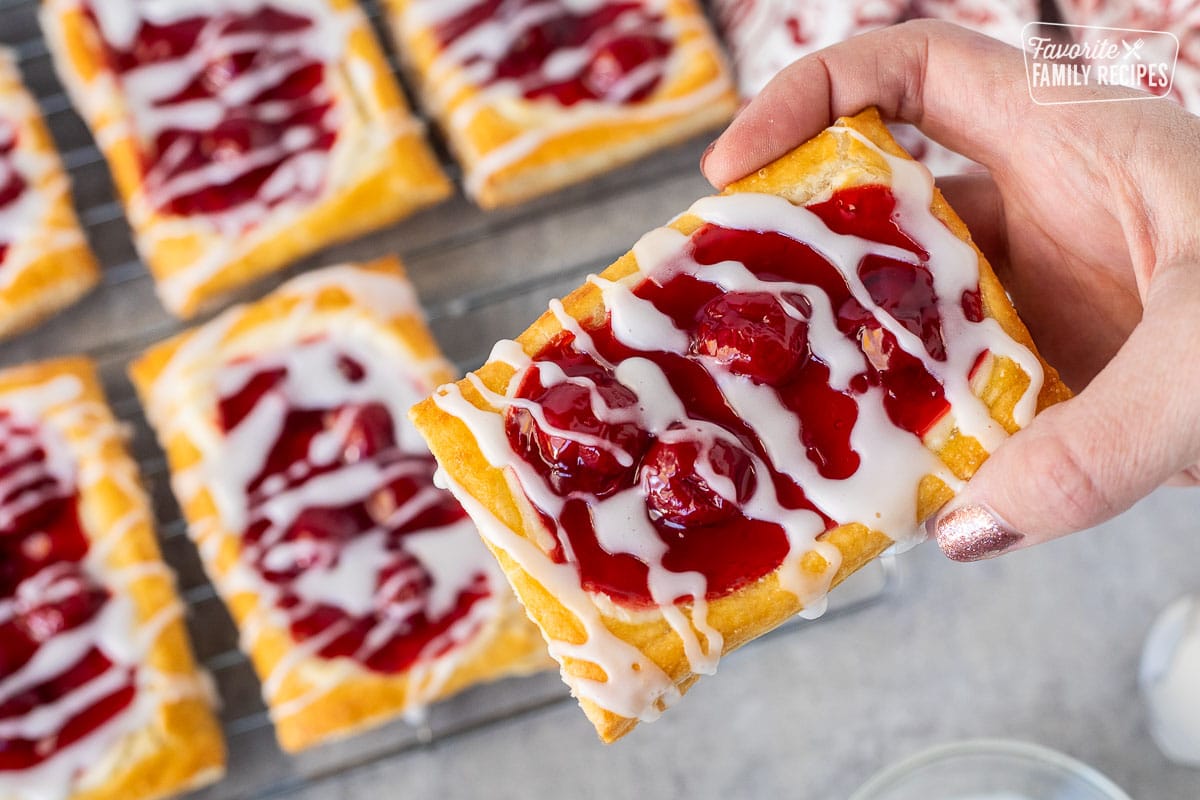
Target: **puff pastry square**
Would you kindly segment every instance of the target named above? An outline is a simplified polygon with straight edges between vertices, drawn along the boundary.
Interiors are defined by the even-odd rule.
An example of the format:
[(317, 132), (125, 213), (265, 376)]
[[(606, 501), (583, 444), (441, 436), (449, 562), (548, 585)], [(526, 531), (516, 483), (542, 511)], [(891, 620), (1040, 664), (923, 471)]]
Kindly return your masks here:
[(88, 291), (99, 279), (98, 267), (82, 233), (72, 205), (69, 183), (36, 102), (22, 84), (14, 53), (0, 47), (0, 338), (22, 331), (72, 303)]
[(154, 275), (162, 301), (174, 313), (188, 318), (230, 291), (322, 247), (378, 228), (447, 196), (451, 188), (423, 138), (423, 128), (408, 109), (366, 18), (353, 0), (181, 0), (167, 4), (129, 0), (46, 0), (42, 8), (43, 26), (62, 81), (105, 154), (143, 258)]
[(75, 800), (150, 800), (205, 785), (223, 775), (225, 755), (221, 733), (212, 712), (212, 688), (193, 661), (172, 573), (161, 560), (146, 497), (135, 465), (124, 448), (124, 432), (107, 407), (91, 363), (84, 359), (64, 359), (0, 371), (0, 799), (35, 800), (48, 797)]
[(429, 703), (476, 682), (546, 667), (551, 663), (536, 629), (528, 622), (470, 521), (450, 494), (433, 486), (434, 461), (405, 416), (410, 405), (452, 374), (427, 331), (398, 260), (386, 259), (367, 265), (330, 267), (293, 280), (257, 304), (231, 309), (212, 322), (154, 348), (132, 366), (133, 377), (169, 458), (175, 491), (211, 578), (233, 614), (257, 671), (283, 748), (293, 751), (406, 714), (418, 713)]
[(924, 169), (895, 145), (874, 109), (838, 123), (791, 153), (645, 236), (629, 254), (561, 300), (514, 341), (499, 343), (485, 366), (413, 408), (413, 419), (444, 470), (446, 483), (468, 510), (562, 667), (563, 676), (605, 742), (662, 712), (728, 652), (801, 612), (820, 613), (828, 589), (892, 544), (919, 542), (919, 523), (952, 496), (994, 447), (1043, 407), (1068, 395), (1053, 369), (1044, 364), (989, 266)]
[(737, 102), (723, 57), (695, 0), (609, 0), (579, 4), (556, 0), (385, 0), (398, 48), (430, 112), (437, 118), (464, 169), (467, 192), (485, 209), (515, 203), (584, 179), (723, 123), (735, 112)]

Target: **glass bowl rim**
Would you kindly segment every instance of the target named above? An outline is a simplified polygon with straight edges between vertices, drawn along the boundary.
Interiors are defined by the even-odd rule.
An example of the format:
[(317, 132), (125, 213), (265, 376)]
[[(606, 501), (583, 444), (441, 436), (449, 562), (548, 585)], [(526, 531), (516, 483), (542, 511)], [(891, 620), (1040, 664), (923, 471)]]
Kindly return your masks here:
[(896, 782), (929, 765), (959, 757), (979, 755), (995, 755), (1015, 757), (1060, 769), (1084, 781), (1113, 800), (1132, 800), (1128, 794), (1099, 770), (1073, 757), (1043, 745), (1020, 740), (1000, 738), (978, 738), (961, 741), (945, 743), (932, 746), (900, 760), (877, 773), (851, 795), (849, 800), (871, 800), (883, 790), (892, 787)]

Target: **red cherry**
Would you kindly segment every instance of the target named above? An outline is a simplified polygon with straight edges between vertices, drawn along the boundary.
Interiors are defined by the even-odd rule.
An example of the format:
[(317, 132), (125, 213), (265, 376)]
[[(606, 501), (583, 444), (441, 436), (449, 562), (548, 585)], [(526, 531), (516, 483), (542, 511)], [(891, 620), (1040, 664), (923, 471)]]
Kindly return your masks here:
[(623, 96), (611, 98), (614, 89), (636, 69), (643, 64), (664, 56), (669, 48), (662, 40), (650, 35), (631, 35), (609, 40), (597, 49), (592, 61), (580, 78), (582, 84), (592, 96), (598, 99), (612, 99), (626, 101), (644, 99), (657, 83), (657, 79), (645, 81), (631, 92)]
[(259, 559), (260, 568), (267, 579), (275, 583), (290, 582), (307, 570), (331, 566), (336, 560), (343, 543), (358, 534), (363, 528), (357, 515), (350, 511), (340, 509), (316, 507), (302, 510), (284, 534), (280, 542), (263, 552)]
[(518, 78), (538, 69), (555, 47), (555, 40), (562, 37), (561, 23), (551, 20), (542, 24), (527, 28), (512, 43), (507, 54), (495, 67), (499, 78)]
[(352, 420), (349, 426), (344, 443), (344, 459), (346, 463), (353, 463), (371, 458), (386, 450), (396, 446), (392, 416), (386, 406), (380, 403), (371, 403), (357, 407), (346, 407), (340, 410), (336, 416), (347, 414), (352, 415)]
[(112, 661), (101, 651), (94, 646), (74, 665), (46, 681), (10, 697), (0, 704), (0, 720), (23, 715), (39, 706), (52, 703), (104, 673), (113, 666)]
[[(407, 532), (445, 527), (464, 518), (466, 514), (450, 492), (432, 487), (436, 463), (431, 456), (413, 455), (388, 460), (387, 469), (397, 476), (368, 496), (364, 504), (365, 509), (376, 526), (387, 526), (390, 534), (402, 535)], [(423, 496), (418, 501), (421, 509), (417, 514), (401, 513), (398, 528), (393, 519), (397, 512), (423, 493), (433, 493), (433, 497)]]
[[(22, 536), (27, 538), (37, 532), (49, 532), (60, 521), (68, 524), (74, 521), (74, 496), (64, 496), (62, 487), (55, 478), (46, 473), (39, 479), (31, 482), (12, 494), (5, 502), (10, 507), (40, 494), (44, 499), (13, 517), (10, 525), (0, 527), (0, 537), (11, 536)], [(79, 560), (86, 549), (86, 539), (78, 549), (75, 542), (55, 542), (43, 547), (40, 541), (28, 541), (22, 544), (23, 555), (31, 560), (38, 561), (50, 559)], [(69, 555), (79, 550), (78, 557)]]
[(217, 413), (222, 431), (227, 433), (241, 423), (253, 410), (266, 394), (284, 382), (287, 376), (287, 369), (281, 367), (267, 369), (255, 374), (234, 394), (222, 397), (218, 402)]
[(984, 319), (984, 312), (981, 291), (978, 289), (964, 291), (961, 297), (961, 305), (965, 318), (969, 321), (979, 323)]
[(65, 631), (79, 627), (93, 618), (109, 597), (108, 591), (93, 584), (79, 571), (72, 569), (44, 589), (43, 593), (52, 593), (56, 596), (63, 592), (70, 592), (65, 597), (42, 604), (36, 597), (27, 603), (18, 597), (19, 614), (14, 620), (16, 628), (33, 642), (44, 642)]
[(400, 551), (394, 553), (392, 562), (379, 572), (374, 600), (375, 611), (380, 616), (397, 622), (409, 619), (424, 611), (432, 584), (432, 577), (415, 558), (407, 553)]
[(14, 169), (9, 171), (5, 174), (3, 167), (0, 164), (0, 207), (3, 207), (13, 202), (24, 192), (26, 185), (25, 181)]
[(362, 381), (366, 375), (366, 368), (358, 361), (344, 354), (340, 354), (337, 359), (337, 368), (339, 372), (345, 379), (351, 383), (357, 383)]
[(38, 527), (18, 529), (16, 535), (6, 538), (0, 537), (0, 594), (15, 593), (18, 584), (46, 567), (59, 562), (77, 562), (83, 559), (88, 549), (88, 540), (80, 529), (76, 514), (74, 497), (53, 500), (54, 513), (38, 513), (34, 516), (39, 522)]
[(923, 259), (928, 259), (928, 253), (916, 243), (900, 228), (895, 215), (896, 199), (889, 188), (876, 185), (864, 185), (839, 190), (827, 201), (806, 206), (808, 210), (816, 214), (834, 232), (845, 235), (856, 235), (878, 242), (909, 250)]
[(697, 324), (691, 336), (690, 349), (692, 353), (713, 358), (736, 374), (743, 375), (759, 383), (777, 385), (785, 382), (789, 375), (807, 359), (807, 323), (789, 315), (774, 296), (766, 293), (745, 293), (733, 292), (715, 297), (699, 310)]
[[(550, 433), (540, 427), (531, 412), (519, 406), (512, 406), (506, 418), (506, 430), (512, 446), (531, 463), (548, 467), (547, 478), (553, 490), (562, 496), (579, 491), (603, 497), (632, 484), (636, 463), (648, 444), (648, 434), (632, 421), (601, 421), (593, 411), (593, 389), (567, 381), (543, 387), (533, 378), (534, 393), (526, 394), (524, 385), (520, 394), (540, 406), (548, 424), (568, 434)], [(594, 381), (598, 406), (607, 406), (610, 411), (630, 408), (636, 404), (637, 396), (595, 365), (567, 365), (567, 375), (584, 376)], [(624, 451), (630, 460), (628, 465), (622, 464), (612, 449)], [(592, 443), (587, 439), (601, 439), (613, 448)]]
[[(729, 519), (738, 513), (739, 506), (751, 496), (756, 482), (754, 468), (749, 455), (740, 447), (719, 438), (706, 447), (694, 440), (671, 442), (657, 441), (648, 451), (641, 467), (640, 482), (652, 518), (674, 527), (695, 527), (713, 525)], [(708, 484), (697, 469), (697, 462), (702, 458), (708, 462), (712, 471), (733, 481), (737, 502), (724, 498)]]
[(0, 675), (10, 675), (26, 663), (36, 653), (37, 645), (29, 639), (15, 621), (11, 619), (8, 623), (0, 624)]
[(871, 254), (864, 258), (858, 268), (859, 276), (874, 301), (913, 334), (920, 337), (930, 355), (937, 360), (945, 360), (946, 354), (932, 275), (925, 267)]

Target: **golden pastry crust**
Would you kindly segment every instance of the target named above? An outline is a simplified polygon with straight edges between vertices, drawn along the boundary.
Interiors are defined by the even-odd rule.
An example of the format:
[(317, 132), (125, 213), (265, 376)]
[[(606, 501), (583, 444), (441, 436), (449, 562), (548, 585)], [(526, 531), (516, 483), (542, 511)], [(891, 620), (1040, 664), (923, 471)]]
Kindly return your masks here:
[(238, 236), (219, 230), (204, 216), (178, 217), (156, 209), (146, 197), (139, 142), (132, 133), (129, 106), (107, 64), (98, 29), (78, 0), (43, 0), (42, 22), (60, 77), (104, 153), (127, 212), (140, 253), (156, 279), (164, 306), (185, 319), (211, 306), (232, 291), (324, 247), (378, 229), (448, 197), (453, 189), (425, 140), (423, 126), (410, 112), (369, 24), (353, 0), (326, 0), (329, 13), (337, 15), (346, 31), (343, 55), (326, 73), (340, 113), (338, 136), (327, 164), (326, 186), (313, 202), (276, 207)]
[[(201, 460), (203, 443), (187, 425), (170, 424), (186, 415), (207, 421), (200, 430), (205, 436), (220, 435), (215, 420), (214, 369), (236, 357), (256, 355), (334, 332), (374, 341), (394, 355), (395, 363), (427, 389), (454, 376), (428, 331), (414, 300), (406, 308), (380, 299), (391, 291), (411, 292), (398, 259), (384, 258), (365, 265), (333, 267), (304, 275), (254, 304), (233, 308), (207, 325), (153, 347), (131, 366), (131, 375), (168, 456), (176, 490), (191, 533), (200, 548), (206, 569), (243, 633), (252, 624), (256, 633), (249, 641), (248, 652), (265, 685), (274, 678), (277, 690), (266, 692), (281, 746), (292, 752), (377, 725), (420, 704), (446, 697), (472, 684), (511, 675), (526, 674), (552, 665), (536, 629), (526, 621), (517, 602), (508, 595), (498, 596), (497, 616), (464, 647), (469, 649), (433, 695), (415, 689), (411, 672), (388, 675), (373, 672), (348, 659), (326, 660), (308, 654), (295, 661), (298, 645), (285, 624), (268, 616), (260, 595), (235, 584), (232, 572), (242, 555), (241, 531), (224, 528), (209, 485), (200, 485), (190, 492), (179, 477)], [(165, 382), (182, 382), (186, 388), (174, 394), (189, 406), (183, 411), (162, 390)], [(366, 276), (375, 279), (373, 285), (357, 291), (349, 284)]]
[[(436, 116), (464, 169), (468, 194), (485, 209), (518, 203), (588, 178), (725, 123), (736, 111), (738, 100), (725, 59), (695, 0), (665, 0), (661, 13), (675, 25), (674, 56), (660, 86), (642, 103), (603, 107), (603, 113), (582, 115), (553, 101), (490, 100), (482, 89), (463, 80), (462, 70), (451, 68), (435, 76), (434, 66), (442, 52), (433, 31), (412, 21), (415, 0), (385, 0), (400, 57), (419, 88), (426, 107)], [(455, 121), (463, 108), (482, 103), (463, 125)]]
[[(89, 766), (71, 788), (70, 800), (153, 800), (208, 785), (224, 775), (225, 744), (213, 710), (212, 688), (195, 664), (184, 621), (184, 609), (176, 594), (173, 574), (163, 565), (153, 525), (149, 501), (142, 487), (136, 466), (125, 449), (125, 432), (109, 411), (92, 362), (81, 357), (32, 364), (0, 372), (0, 408), (5, 408), (17, 396), (39, 391), (52, 397), (38, 420), (63, 438), (77, 468), (80, 521), (93, 547), (104, 547), (103, 568), (115, 575), (125, 573), (119, 586), (109, 585), (110, 591), (124, 593), (133, 601), (137, 635), (150, 637), (141, 669), (155, 673), (152, 685), (139, 685), (139, 691), (153, 691), (160, 696), (149, 722), (110, 745), (101, 759)], [(11, 797), (0, 785), (0, 799)]]
[(28, 210), (13, 219), (14, 229), (6, 233), (13, 238), (0, 265), (0, 339), (23, 331), (76, 301), (99, 281), (99, 270), (82, 232), (71, 201), (70, 185), (36, 102), (22, 84), (14, 53), (0, 47), (0, 124), (13, 125), (16, 135), (15, 151), (4, 158), (16, 166), (26, 185), (22, 194), (15, 202)]
[[(549, 534), (523, 492), (515, 490), (504, 470), (489, 463), (469, 427), (430, 398), (415, 406), (411, 416), (444, 470), (465, 492), (508, 529), (530, 542), (546, 541)], [(890, 168), (876, 152), (852, 138), (826, 131), (758, 172), (730, 186), (725, 193), (754, 192), (778, 194), (799, 205), (825, 198), (835, 189), (864, 184), (890, 184)], [(795, 616), (802, 608), (796, 595), (782, 588), (777, 572), (708, 604), (708, 624), (723, 635), (726, 653)], [(696, 680), (680, 637), (657, 611), (651, 620), (640, 614), (634, 622), (603, 613), (603, 624), (657, 664), (683, 692)], [(581, 642), (585, 638), (577, 618), (511, 556), (489, 542), (528, 612), (550, 641)], [(993, 357), (986, 385), (976, 390), (997, 420), (1009, 431), (1016, 430), (1013, 407), (1031, 380), (1012, 360)], [(843, 559), (833, 579), (833, 586), (885, 550), (892, 542), (884, 533), (856, 523), (835, 528), (819, 538), (839, 549)], [(977, 249), (984, 309), (1012, 338), (1037, 354), (1031, 338), (983, 255)], [(975, 439), (944, 430), (934, 434), (938, 454), (956, 476), (968, 479), (988, 455)], [(563, 310), (586, 328), (603, 323), (607, 313), (598, 287), (589, 282), (562, 299)], [(838, 120), (892, 155), (907, 157), (890, 136), (873, 108), (854, 117)], [(580, 704), (604, 741), (612, 742), (634, 728), (638, 720), (619, 716), (582, 697)], [(527, 354), (535, 356), (563, 329), (555, 315), (548, 311), (515, 340)], [(918, 516), (923, 520), (953, 496), (949, 486), (931, 474), (920, 482)], [(504, 395), (515, 370), (505, 362), (490, 362), (474, 374), (488, 390)], [(1038, 410), (1071, 396), (1053, 368), (1043, 362), (1044, 383), (1037, 402)], [(937, 192), (931, 210), (959, 238), (975, 247), (964, 224)], [(632, 251), (604, 271), (600, 277), (615, 282), (638, 271)], [(604, 682), (605, 676), (595, 664), (565, 658), (563, 672)], [(466, 401), (482, 411), (498, 413), (466, 378), (456, 384)], [(800, 568), (817, 577), (829, 564), (816, 552), (805, 555)], [(699, 218), (684, 214), (669, 225), (687, 236), (701, 226)]]

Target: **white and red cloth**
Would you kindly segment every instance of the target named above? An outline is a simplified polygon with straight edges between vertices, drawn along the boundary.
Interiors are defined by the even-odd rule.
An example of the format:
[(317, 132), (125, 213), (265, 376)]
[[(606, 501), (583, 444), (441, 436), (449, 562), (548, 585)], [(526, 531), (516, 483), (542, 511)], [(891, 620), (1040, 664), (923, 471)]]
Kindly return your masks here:
[[(1038, 0), (712, 0), (719, 25), (733, 56), (741, 93), (747, 97), (757, 94), (778, 71), (802, 56), (857, 35), (911, 18), (928, 17), (951, 21), (1018, 46), (1023, 25), (1038, 18)], [(902, 145), (936, 174), (954, 174), (980, 169), (976, 163), (932, 141), (909, 126), (896, 126), (893, 130)]]

